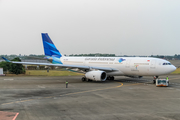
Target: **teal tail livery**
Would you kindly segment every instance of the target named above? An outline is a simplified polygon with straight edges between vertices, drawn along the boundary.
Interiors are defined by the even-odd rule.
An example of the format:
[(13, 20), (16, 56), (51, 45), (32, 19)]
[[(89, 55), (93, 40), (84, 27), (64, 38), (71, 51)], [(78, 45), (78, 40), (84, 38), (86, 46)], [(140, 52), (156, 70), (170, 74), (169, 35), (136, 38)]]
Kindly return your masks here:
[(45, 58), (52, 62), (54, 64), (62, 64), (62, 61), (61, 63), (60, 58), (63, 56), (61, 54), (54, 44), (50, 38), (47, 33), (42, 33), (42, 38), (43, 42), (44, 52), (46, 57)]
[[(156, 76), (156, 78), (161, 75), (167, 75), (172, 72), (176, 70), (176, 67), (169, 62), (169, 61), (162, 59), (150, 57), (75, 57), (63, 56), (56, 47), (50, 38), (47, 33), (42, 33), (42, 39), (44, 48), (45, 58), (46, 59), (52, 63), (44, 63), (26, 62), (22, 62), (10, 61), (7, 59), (3, 57), (4, 60), (8, 62), (19, 64), (30, 65), (36, 65), (51, 66), (55, 67), (64, 68), (70, 71), (83, 73), (85, 75), (82, 77), (82, 81), (90, 81), (88, 80), (95, 81), (99, 81), (114, 80), (114, 76), (122, 76), (135, 77), (142, 78), (142, 76)], [(91, 46), (86, 46), (89, 47)]]

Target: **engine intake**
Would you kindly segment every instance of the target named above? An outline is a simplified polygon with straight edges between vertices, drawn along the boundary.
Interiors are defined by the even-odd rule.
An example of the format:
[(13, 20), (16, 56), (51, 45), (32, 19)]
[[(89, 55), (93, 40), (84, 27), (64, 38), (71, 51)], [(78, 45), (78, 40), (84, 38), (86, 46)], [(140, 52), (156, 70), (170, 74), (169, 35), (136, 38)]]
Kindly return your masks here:
[(90, 79), (94, 81), (105, 81), (107, 77), (107, 76), (106, 72), (102, 71), (90, 71), (86, 73), (85, 76), (87, 79)]

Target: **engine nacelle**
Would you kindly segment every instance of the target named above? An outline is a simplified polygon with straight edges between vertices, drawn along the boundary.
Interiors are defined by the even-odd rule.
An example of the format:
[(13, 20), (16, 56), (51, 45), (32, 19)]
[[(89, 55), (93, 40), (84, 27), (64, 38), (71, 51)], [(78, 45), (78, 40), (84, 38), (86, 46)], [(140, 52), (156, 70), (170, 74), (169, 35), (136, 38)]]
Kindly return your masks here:
[(102, 71), (90, 71), (86, 73), (85, 76), (86, 78), (94, 81), (105, 81), (107, 77), (107, 76), (106, 72)]

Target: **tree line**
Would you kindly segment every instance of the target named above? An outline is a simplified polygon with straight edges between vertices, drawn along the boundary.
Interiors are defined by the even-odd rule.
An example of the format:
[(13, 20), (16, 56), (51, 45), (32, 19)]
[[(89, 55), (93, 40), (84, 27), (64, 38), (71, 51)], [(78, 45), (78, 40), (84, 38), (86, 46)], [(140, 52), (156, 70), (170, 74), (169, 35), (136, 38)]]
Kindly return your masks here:
[[(25, 73), (25, 69), (23, 65), (21, 64), (14, 64), (9, 62), (3, 61), (1, 62), (0, 63), (0, 68), (3, 68), (3, 71), (8, 71), (10, 73), (19, 75), (17, 74), (24, 74)], [(12, 61), (17, 61), (21, 62), (21, 59), (17, 57), (11, 60)]]

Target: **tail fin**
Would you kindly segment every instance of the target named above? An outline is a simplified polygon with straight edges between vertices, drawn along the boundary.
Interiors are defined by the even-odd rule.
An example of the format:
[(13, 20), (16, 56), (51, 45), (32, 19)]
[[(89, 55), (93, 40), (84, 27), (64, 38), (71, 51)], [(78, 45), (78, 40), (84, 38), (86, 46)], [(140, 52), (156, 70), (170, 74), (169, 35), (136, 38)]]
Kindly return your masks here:
[(42, 37), (44, 48), (44, 52), (46, 56), (51, 56), (59, 58), (62, 56), (61, 54), (54, 44), (50, 38), (47, 33), (42, 33)]

